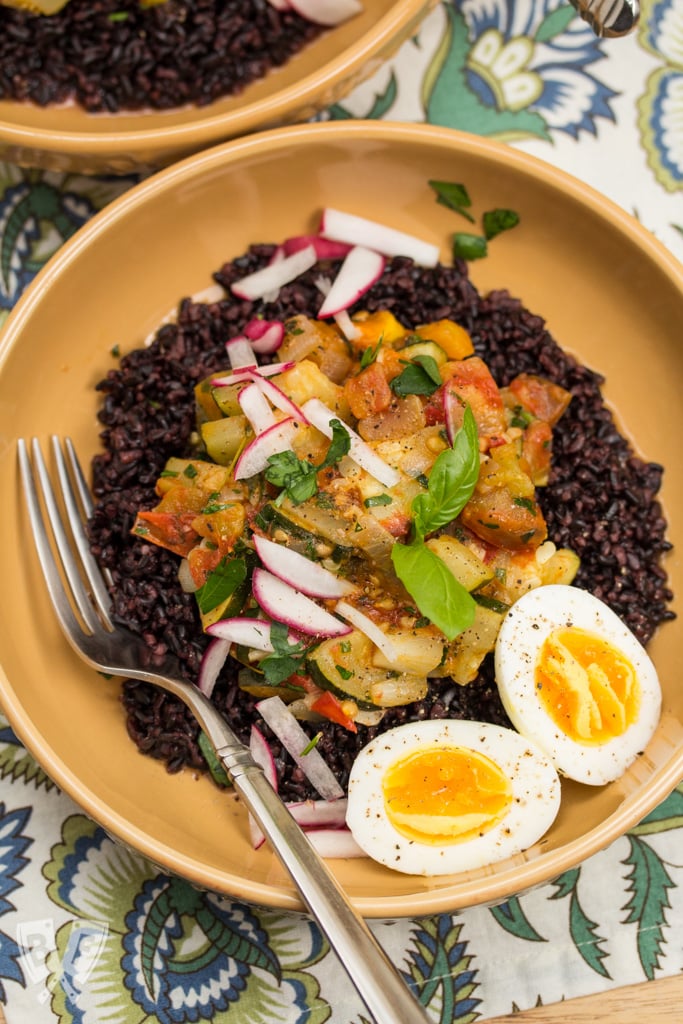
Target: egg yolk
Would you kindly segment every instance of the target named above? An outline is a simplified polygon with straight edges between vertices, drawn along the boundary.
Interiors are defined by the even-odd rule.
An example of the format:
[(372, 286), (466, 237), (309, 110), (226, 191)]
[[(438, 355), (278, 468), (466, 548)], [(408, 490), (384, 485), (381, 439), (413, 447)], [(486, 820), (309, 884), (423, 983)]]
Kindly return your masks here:
[(637, 719), (640, 705), (640, 687), (634, 667), (619, 650), (600, 636), (574, 627), (566, 627), (554, 631), (544, 640), (535, 668), (535, 684), (538, 697), (549, 716), (564, 733), (576, 742), (588, 744), (600, 744), (622, 734)]
[(390, 821), (399, 832), (407, 837), (428, 845), (439, 845), (463, 841), (484, 833), (503, 819), (512, 801), (512, 784), (497, 764), (485, 755), (468, 748), (441, 746), (413, 752), (399, 759), (387, 769), (382, 784), (386, 812)]

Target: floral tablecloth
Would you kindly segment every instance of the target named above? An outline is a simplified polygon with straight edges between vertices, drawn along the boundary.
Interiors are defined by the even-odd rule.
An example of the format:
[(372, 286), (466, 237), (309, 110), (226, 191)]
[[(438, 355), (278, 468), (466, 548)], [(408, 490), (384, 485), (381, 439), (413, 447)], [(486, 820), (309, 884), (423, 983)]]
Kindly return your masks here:
[[(114, 843), (51, 783), (0, 718), (0, 995), (9, 1024), (179, 1024), (202, 1021), (230, 1024), (360, 1023), (365, 1012), (317, 927), (307, 918), (229, 902), (162, 874), (149, 862)], [(683, 0), (645, 0), (639, 31), (625, 40), (599, 41), (569, 7), (554, 0), (467, 0), (440, 5), (387, 65), (323, 118), (363, 117), (432, 122), (501, 139), (562, 167), (611, 197), (636, 217), (677, 255), (683, 257)], [(683, 969), (683, 785), (632, 831), (599, 854), (541, 888), (493, 908), (476, 908), (419, 920), (375, 921), (370, 925), (436, 1022), (469, 1022), (679, 972)], [(48, 256), (97, 210), (135, 183), (133, 179), (90, 178), (28, 170), (0, 163), (0, 324)]]

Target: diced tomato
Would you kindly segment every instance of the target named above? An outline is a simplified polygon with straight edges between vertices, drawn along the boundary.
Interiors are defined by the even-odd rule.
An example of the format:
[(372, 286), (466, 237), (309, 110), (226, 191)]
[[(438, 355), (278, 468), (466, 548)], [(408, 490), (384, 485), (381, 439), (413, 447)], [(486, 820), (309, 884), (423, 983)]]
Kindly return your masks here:
[(187, 556), (199, 539), (198, 535), (192, 524), (195, 518), (194, 513), (176, 513), (151, 510), (138, 512), (135, 523), (131, 532), (135, 535), (167, 549), (181, 556)]
[(328, 691), (322, 691), (319, 697), (317, 697), (311, 706), (311, 710), (321, 715), (331, 721), (342, 726), (353, 733), (357, 732), (357, 728), (353, 720), (345, 711), (341, 701), (333, 694)]
[(213, 548), (198, 544), (187, 555), (190, 572), (193, 580), (197, 587), (203, 586), (211, 572), (215, 570), (223, 557), (223, 553), (217, 548)]
[(517, 445), (510, 442), (490, 449), (488, 459), (481, 465), (479, 477), (473, 495), (461, 513), (461, 522), (481, 539), (494, 546), (515, 549), (536, 547), (546, 538), (547, 530), (544, 518), (536, 499), (535, 487)]
[(550, 471), (552, 443), (552, 431), (550, 426), (547, 422), (540, 420), (535, 420), (525, 429), (523, 437), (523, 458), (529, 470), (532, 480), (536, 486), (545, 486), (548, 482)]
[(444, 389), (443, 385), (431, 394), (424, 405), (425, 424), (429, 426), (444, 423), (445, 419), (443, 393)]
[(226, 508), (220, 508), (216, 511), (202, 514), (195, 518), (192, 525), (198, 534), (214, 543), (221, 554), (225, 554), (233, 550), (235, 543), (243, 533), (246, 519), (244, 507), (240, 502), (227, 503)]
[(406, 537), (409, 532), (412, 520), (405, 512), (396, 512), (388, 518), (382, 520), (382, 525), (390, 534), (396, 538)]
[(358, 374), (349, 378), (344, 387), (345, 395), (352, 413), (358, 420), (378, 413), (389, 407), (394, 395), (389, 386), (382, 366), (375, 361)]
[(440, 370), (446, 387), (455, 392), (462, 402), (470, 406), (480, 435), (484, 437), (494, 437), (504, 433), (507, 425), (505, 418), (503, 400), (497, 385), (484, 361), (476, 356), (465, 359), (446, 362)]
[(538, 376), (524, 373), (519, 375), (510, 382), (508, 388), (522, 406), (537, 418), (546, 422), (552, 426), (556, 424), (567, 408), (571, 400), (571, 393), (557, 384)]

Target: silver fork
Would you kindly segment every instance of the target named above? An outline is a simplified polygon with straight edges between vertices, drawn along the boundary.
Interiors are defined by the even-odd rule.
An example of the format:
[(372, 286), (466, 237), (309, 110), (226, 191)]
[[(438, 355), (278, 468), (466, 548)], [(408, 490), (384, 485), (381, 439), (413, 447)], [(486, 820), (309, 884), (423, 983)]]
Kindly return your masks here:
[[(111, 604), (106, 581), (89, 548), (84, 522), (93, 509), (89, 490), (71, 440), (52, 437), (51, 444), (58, 484), (54, 489), (37, 438), (29, 447), (23, 439), (18, 441), (18, 456), (31, 530), (52, 604), (64, 634), (76, 653), (98, 671), (138, 679), (160, 686), (184, 701), (213, 745), (236, 790), (257, 821), (337, 955), (377, 1024), (427, 1024), (428, 1016), (368, 928), (246, 748), (199, 688), (181, 680), (177, 661), (169, 655), (160, 673), (143, 667), (144, 642), (134, 634), (112, 624), (109, 612)], [(63, 570), (62, 577), (46, 527), (47, 519)], [(60, 494), (66, 514), (63, 520), (56, 494)]]

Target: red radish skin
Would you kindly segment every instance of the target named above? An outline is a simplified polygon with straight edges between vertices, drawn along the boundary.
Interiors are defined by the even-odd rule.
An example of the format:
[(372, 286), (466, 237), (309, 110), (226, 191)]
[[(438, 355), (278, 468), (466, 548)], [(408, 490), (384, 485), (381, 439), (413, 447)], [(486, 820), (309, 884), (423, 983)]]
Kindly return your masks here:
[(351, 248), (349, 244), (324, 238), (319, 235), (301, 235), (286, 239), (282, 246), (286, 255), (290, 255), (310, 245), (314, 246), (319, 260), (330, 260), (343, 259), (348, 253)]
[(296, 364), (293, 360), (288, 362), (271, 364), (263, 366), (257, 366), (238, 368), (233, 374), (217, 377), (212, 379), (211, 384), (214, 387), (219, 387), (228, 386), (237, 383), (244, 383), (250, 374), (257, 374), (264, 377), (276, 376), (293, 368)]
[(217, 678), (228, 656), (231, 645), (231, 640), (215, 638), (207, 646), (202, 657), (197, 682), (198, 687), (209, 699), (213, 692)]
[(256, 383), (250, 383), (238, 395), (238, 401), (243, 413), (248, 420), (257, 436), (274, 425), (276, 421), (273, 411), (262, 391)]
[(319, 233), (324, 237), (334, 240), (367, 247), (388, 256), (405, 256), (413, 259), (417, 264), (427, 267), (435, 267), (439, 259), (439, 247), (424, 240), (371, 220), (328, 207), (323, 212)]
[(340, 636), (351, 632), (351, 627), (337, 618), (310, 598), (265, 569), (258, 568), (253, 571), (252, 582), (252, 591), (254, 598), (266, 614), (296, 631), (314, 636)]
[(254, 319), (247, 323), (244, 329), (244, 334), (249, 340), (254, 352), (265, 355), (272, 354), (278, 350), (282, 343), (284, 336), (284, 325), (279, 321), (270, 321)]
[(275, 384), (258, 373), (250, 373), (249, 375), (253, 381), (255, 386), (259, 388), (265, 398), (275, 407), (296, 421), (302, 424), (307, 424), (307, 420), (301, 408), (297, 405)]

